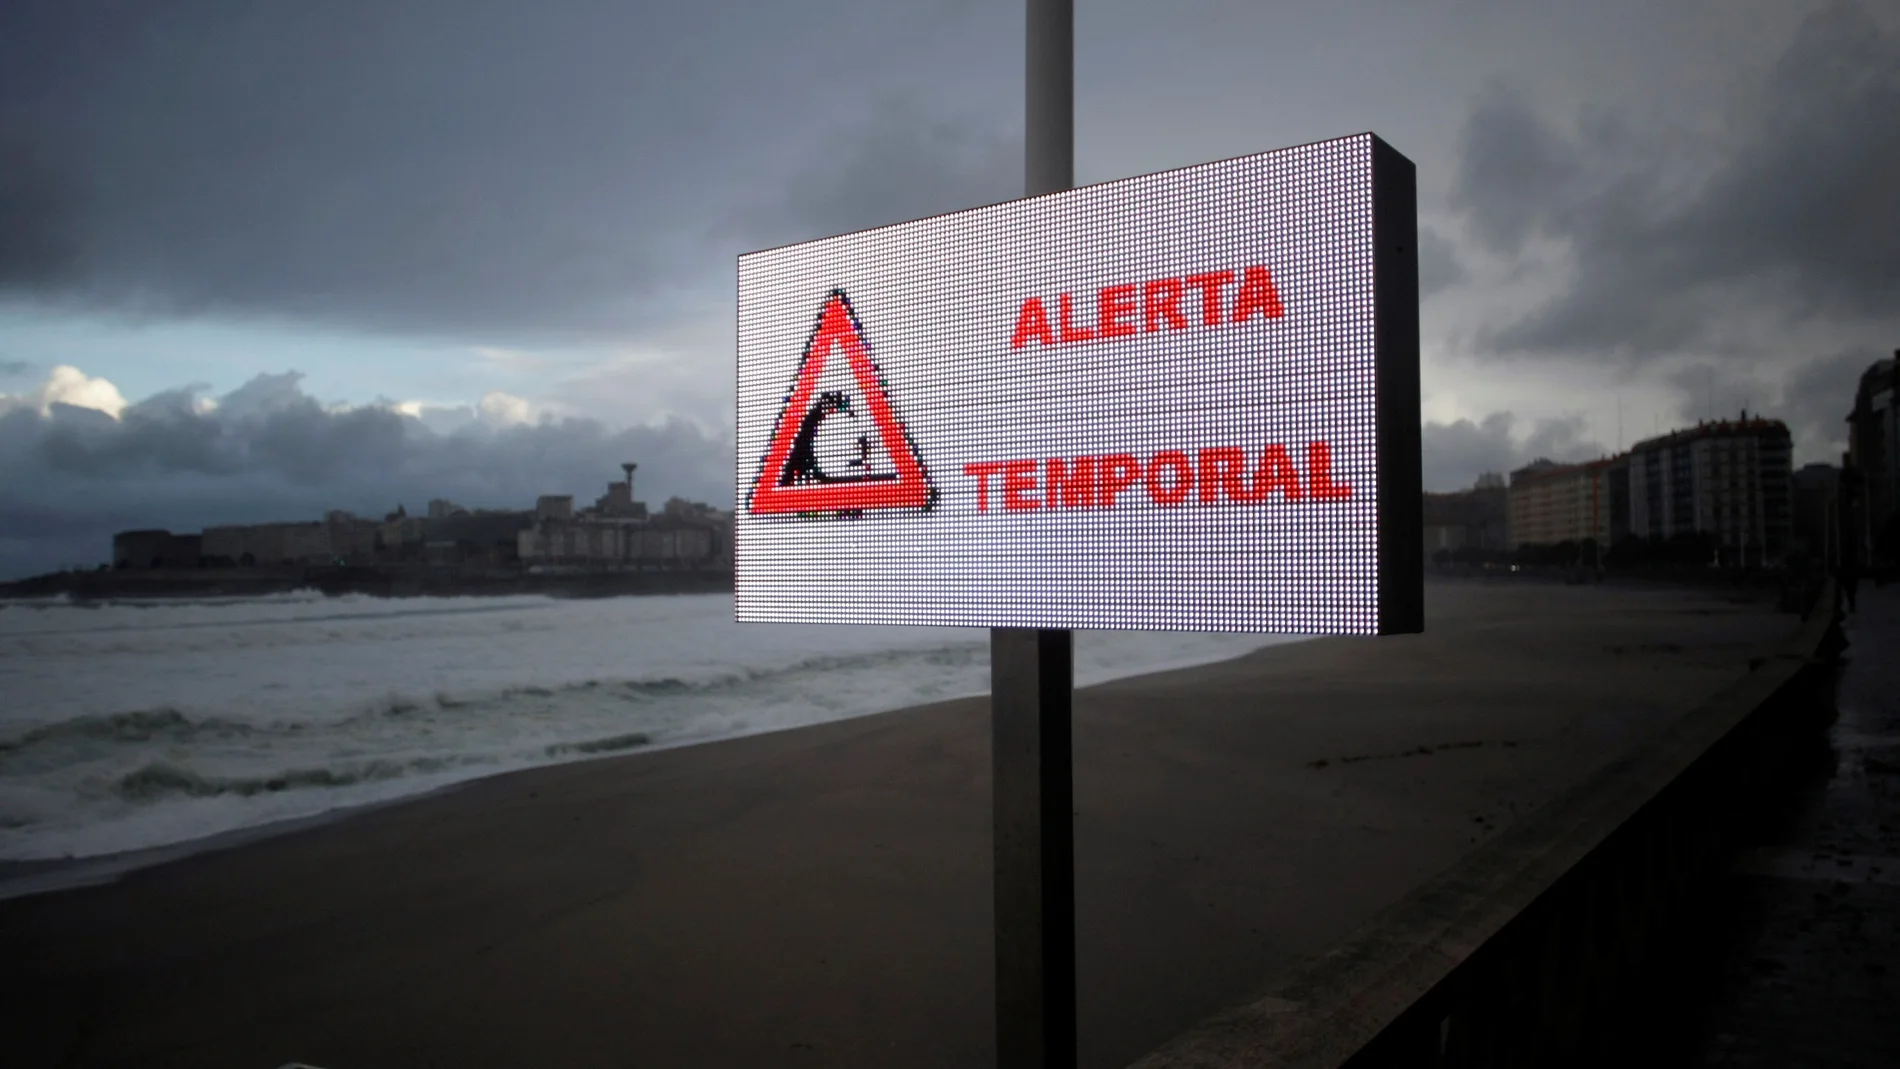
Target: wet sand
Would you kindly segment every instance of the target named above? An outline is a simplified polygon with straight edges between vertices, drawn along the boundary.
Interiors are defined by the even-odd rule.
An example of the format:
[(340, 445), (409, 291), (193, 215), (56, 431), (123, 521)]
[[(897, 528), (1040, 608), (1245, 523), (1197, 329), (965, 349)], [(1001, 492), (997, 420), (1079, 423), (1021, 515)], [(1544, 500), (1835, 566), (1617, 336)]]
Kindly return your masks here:
[[(0, 1028), (7, 1066), (277, 1066), (294, 1059), (330, 1069), (417, 1067), (981, 1066), (992, 1063), (988, 702), (979, 698), (701, 746), (526, 771), (133, 873), (106, 885), (0, 901)], [(1119, 681), (1077, 692), (1075, 729), (1078, 954), (1082, 1065), (1119, 1066), (1255, 987), (1296, 955), (1315, 952), (1459, 857), (1476, 841), (1568, 786), (1746, 668), (1746, 657), (1792, 631), (1796, 620), (1709, 590), (1472, 583), (1429, 585), (1427, 634), (1386, 639), (1327, 639), (1272, 648), (1235, 661)]]

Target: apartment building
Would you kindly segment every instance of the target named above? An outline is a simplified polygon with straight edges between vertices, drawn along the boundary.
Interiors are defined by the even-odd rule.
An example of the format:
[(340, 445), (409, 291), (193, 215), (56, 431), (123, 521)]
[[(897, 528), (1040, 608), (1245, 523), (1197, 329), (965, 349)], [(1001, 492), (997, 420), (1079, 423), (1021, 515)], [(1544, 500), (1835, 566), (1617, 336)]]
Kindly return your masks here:
[(1895, 518), (1900, 512), (1900, 391), (1896, 390), (1896, 365), (1900, 363), (1900, 350), (1894, 358), (1881, 360), (1867, 368), (1858, 381), (1853, 409), (1849, 415), (1848, 486), (1850, 504), (1846, 548), (1854, 560), (1866, 562), (1900, 552), (1900, 521)]
[(1622, 525), (1614, 507), (1617, 497), (1612, 481), (1626, 460), (1616, 456), (1578, 464), (1560, 464), (1542, 458), (1511, 473), (1507, 501), (1506, 534), (1510, 547), (1555, 545), (1566, 542), (1579, 543), (1593, 539), (1599, 546), (1608, 547)]
[(1638, 537), (1667, 539), (1690, 533), (1711, 535), (1723, 565), (1777, 564), (1793, 545), (1792, 441), (1787, 426), (1780, 421), (1743, 413), (1735, 420), (1710, 421), (1637, 443), (1629, 452), (1629, 531)]

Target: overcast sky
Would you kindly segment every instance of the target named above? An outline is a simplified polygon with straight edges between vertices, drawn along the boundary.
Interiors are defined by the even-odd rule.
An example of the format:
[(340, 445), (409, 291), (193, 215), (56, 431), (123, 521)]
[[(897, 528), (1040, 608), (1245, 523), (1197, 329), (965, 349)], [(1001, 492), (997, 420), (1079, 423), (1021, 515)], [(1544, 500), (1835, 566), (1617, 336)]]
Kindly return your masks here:
[[(112, 529), (314, 517), (327, 506), (375, 513), (445, 495), (469, 506), (528, 506), (539, 492), (598, 495), (623, 458), (641, 462), (639, 497), (730, 501), (734, 258), (743, 251), (1017, 197), (1022, 190), (1022, 6), (1020, 0), (702, 0), (689, 4), (580, 0), (328, 0), (324, 4), (12, 0), (0, 7), (0, 578), (106, 559)], [(1582, 460), (1698, 417), (1750, 408), (1790, 422), (1799, 461), (1838, 460), (1855, 376), (1900, 340), (1900, 5), (1788, 0), (1328, 0), (1315, 2), (1078, 0), (1076, 16), (1076, 180), (1091, 183), (1372, 129), (1419, 164), (1427, 488), (1448, 490), (1539, 456)]]

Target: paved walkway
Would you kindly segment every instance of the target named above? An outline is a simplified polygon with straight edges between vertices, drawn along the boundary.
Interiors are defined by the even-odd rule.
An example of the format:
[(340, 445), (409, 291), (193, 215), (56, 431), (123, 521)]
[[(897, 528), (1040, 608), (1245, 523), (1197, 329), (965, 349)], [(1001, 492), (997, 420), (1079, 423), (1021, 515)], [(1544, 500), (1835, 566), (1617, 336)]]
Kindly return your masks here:
[(1861, 585), (1858, 612), (1846, 618), (1847, 649), (1839, 687), (1839, 720), (1830, 730), (1820, 773), (1774, 825), (1764, 828), (1757, 847), (1742, 855), (1722, 892), (1719, 948), (1707, 963), (1718, 979), (1690, 1065), (1712, 1067), (1900, 1067), (1900, 585), (1877, 590)]

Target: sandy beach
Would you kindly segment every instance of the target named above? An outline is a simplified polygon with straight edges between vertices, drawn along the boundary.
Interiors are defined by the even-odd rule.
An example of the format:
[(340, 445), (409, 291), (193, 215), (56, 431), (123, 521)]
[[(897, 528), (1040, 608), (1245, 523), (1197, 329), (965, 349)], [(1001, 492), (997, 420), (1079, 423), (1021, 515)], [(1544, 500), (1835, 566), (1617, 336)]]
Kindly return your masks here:
[[(977, 698), (716, 743), (526, 771), (135, 872), (112, 884), (0, 901), (0, 1032), (7, 1066), (275, 1067), (296, 1060), (331, 1069), (415, 1067), (983, 1066), (992, 1062), (988, 701)], [(1717, 590), (1476, 583), (1428, 585), (1427, 634), (1385, 639), (1326, 639), (1269, 649), (1235, 661), (1108, 683), (1078, 692), (1074, 709), (1081, 1065), (1120, 1066), (1263, 982), (1296, 955), (1318, 951), (1501, 827), (1623, 751), (1746, 668), (1747, 656), (1791, 631), (1797, 621)]]

